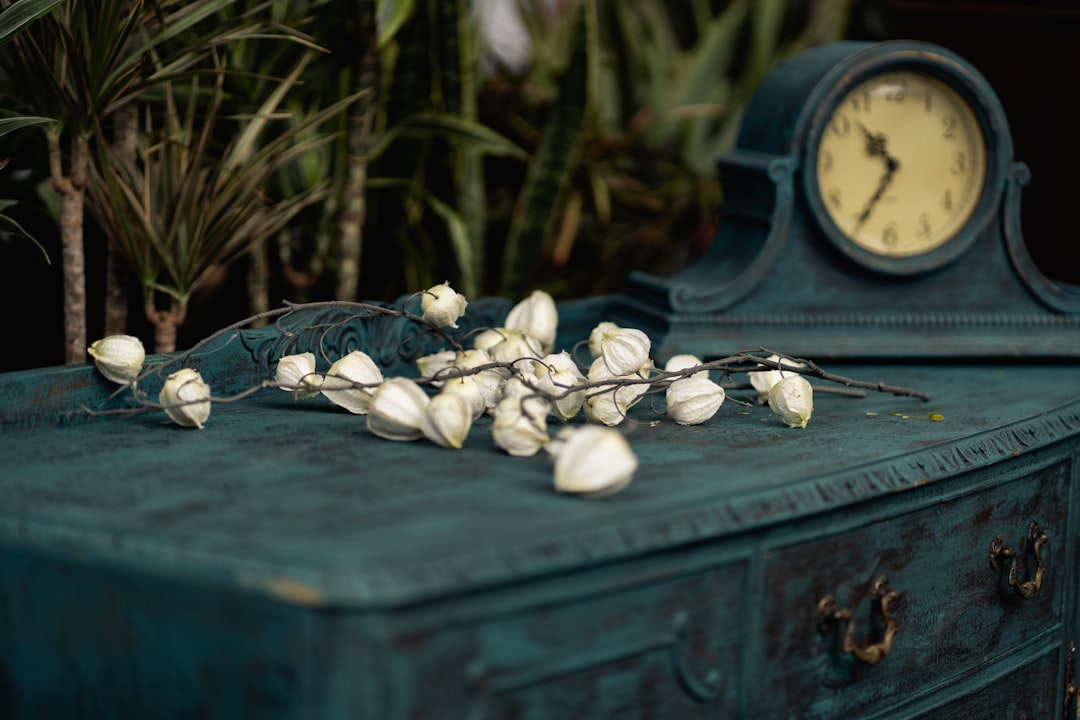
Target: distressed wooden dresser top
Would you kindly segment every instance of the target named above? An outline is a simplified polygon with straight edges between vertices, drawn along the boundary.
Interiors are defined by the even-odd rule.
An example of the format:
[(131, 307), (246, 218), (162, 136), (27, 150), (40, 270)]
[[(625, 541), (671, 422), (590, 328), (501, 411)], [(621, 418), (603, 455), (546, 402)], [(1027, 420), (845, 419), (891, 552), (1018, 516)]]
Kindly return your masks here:
[[(934, 396), (930, 402), (873, 393), (863, 399), (818, 394), (814, 419), (806, 430), (787, 429), (766, 407), (744, 408), (730, 402), (704, 426), (682, 427), (658, 419), (643, 402), (623, 427), (641, 463), (633, 484), (618, 496), (594, 501), (562, 496), (551, 490), (551, 465), (543, 455), (527, 459), (508, 457), (491, 446), (490, 420), (479, 420), (462, 451), (449, 451), (424, 442), (394, 443), (370, 435), (363, 421), (320, 398), (295, 403), (288, 393), (269, 388), (239, 403), (216, 405), (205, 430), (180, 429), (159, 413), (0, 432), (0, 541), (200, 582), (228, 585), (319, 606), (388, 607), (656, 551), (787, 521), (931, 483), (1073, 437), (1080, 431), (1080, 367), (1070, 366), (879, 366), (834, 368), (849, 376), (916, 387)], [(47, 383), (89, 367), (25, 374)]]

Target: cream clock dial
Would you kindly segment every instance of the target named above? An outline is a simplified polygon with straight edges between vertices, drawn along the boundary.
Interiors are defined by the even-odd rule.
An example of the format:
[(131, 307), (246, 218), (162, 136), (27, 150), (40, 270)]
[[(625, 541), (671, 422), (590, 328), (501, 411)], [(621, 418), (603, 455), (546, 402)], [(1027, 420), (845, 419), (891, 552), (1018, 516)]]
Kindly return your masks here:
[(813, 169), (825, 211), (843, 237), (870, 254), (890, 258), (906, 258), (930, 252), (948, 243), (971, 217), (980, 200), (987, 175), (986, 141), (976, 116), (964, 98), (948, 84), (926, 73), (902, 70), (876, 75), (855, 86), (837, 103), (822, 132)]

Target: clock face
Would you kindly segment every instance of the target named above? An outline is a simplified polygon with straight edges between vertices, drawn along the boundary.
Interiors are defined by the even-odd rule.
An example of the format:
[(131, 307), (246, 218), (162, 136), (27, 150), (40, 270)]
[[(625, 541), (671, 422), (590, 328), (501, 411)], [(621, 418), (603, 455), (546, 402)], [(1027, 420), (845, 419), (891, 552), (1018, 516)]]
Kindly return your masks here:
[(839, 100), (821, 132), (813, 168), (821, 204), (843, 239), (869, 255), (885, 258), (907, 258), (935, 251), (948, 243), (967, 224), (980, 200), (987, 175), (986, 142), (979, 122), (969, 104), (955, 89), (932, 75), (915, 71), (900, 70), (878, 74), (855, 86)]

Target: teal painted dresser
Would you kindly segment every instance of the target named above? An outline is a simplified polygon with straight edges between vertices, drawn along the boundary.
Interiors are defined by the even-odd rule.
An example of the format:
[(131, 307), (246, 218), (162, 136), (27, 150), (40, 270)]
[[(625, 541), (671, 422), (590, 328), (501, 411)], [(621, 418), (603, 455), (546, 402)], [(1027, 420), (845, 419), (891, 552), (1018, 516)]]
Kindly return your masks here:
[[(233, 404), (216, 404), (205, 430), (178, 429), (159, 413), (88, 418), (80, 409), (124, 406), (91, 365), (6, 374), (0, 388), (0, 718), (345, 718), (398, 719), (685, 718), (1076, 718), (1074, 645), (1080, 634), (1080, 366), (1068, 363), (944, 364), (912, 363), (827, 367), (853, 377), (915, 387), (934, 396), (930, 402), (879, 394), (858, 398), (821, 394), (809, 428), (788, 430), (766, 409), (727, 404), (704, 426), (635, 422), (623, 426), (642, 464), (631, 487), (610, 498), (589, 500), (555, 494), (545, 458), (512, 458), (495, 451), (482, 420), (461, 451), (377, 439), (359, 419), (319, 399), (299, 403), (271, 388)], [(223, 338), (190, 358), (220, 396), (266, 380), (288, 337), (272, 327)], [(398, 348), (391, 322), (340, 325), (327, 341), (332, 350)], [(615, 298), (563, 305), (561, 331), (569, 343), (617, 311)], [(494, 324), (509, 304), (494, 300), (469, 305), (476, 324)], [(301, 332), (290, 347), (316, 342)]]

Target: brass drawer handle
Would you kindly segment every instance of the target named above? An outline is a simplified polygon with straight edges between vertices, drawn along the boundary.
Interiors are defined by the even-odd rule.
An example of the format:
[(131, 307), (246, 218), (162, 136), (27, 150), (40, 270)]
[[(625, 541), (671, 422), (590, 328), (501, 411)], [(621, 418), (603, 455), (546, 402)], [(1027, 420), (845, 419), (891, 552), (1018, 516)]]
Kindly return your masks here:
[(1042, 558), (1042, 548), (1049, 540), (1048, 535), (1044, 533), (1037, 522), (1032, 522), (1029, 527), (1027, 540), (1033, 551), (1036, 563), (1036, 571), (1033, 579), (1021, 583), (1017, 580), (1018, 568), (1018, 552), (1012, 548), (1005, 547), (1004, 539), (999, 535), (995, 535), (992, 539), (989, 552), (989, 562), (992, 569), (996, 572), (1000, 572), (1002, 560), (1011, 560), (1008, 582), (1023, 598), (1031, 598), (1040, 590), (1047, 568)]
[(880, 642), (870, 644), (865, 647), (860, 647), (855, 644), (855, 623), (851, 609), (838, 609), (835, 597), (831, 595), (826, 596), (819, 601), (818, 606), (819, 629), (824, 634), (828, 633), (833, 626), (843, 622), (848, 623), (844, 637), (843, 652), (851, 654), (862, 662), (871, 665), (877, 665), (891, 650), (893, 640), (899, 629), (899, 625), (892, 616), (890, 606), (901, 595), (889, 587), (888, 579), (883, 575), (874, 580), (871, 597), (877, 606), (885, 625), (883, 637)]

